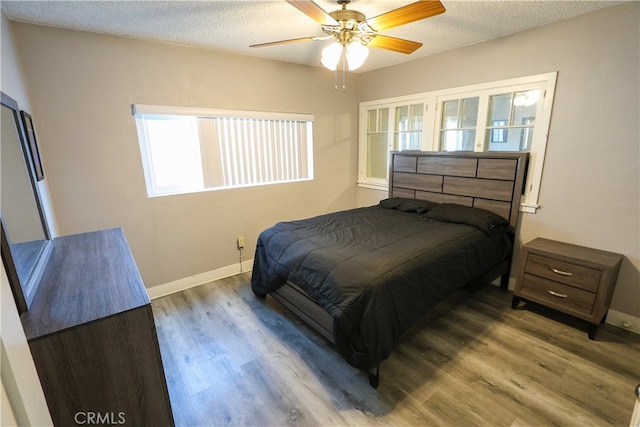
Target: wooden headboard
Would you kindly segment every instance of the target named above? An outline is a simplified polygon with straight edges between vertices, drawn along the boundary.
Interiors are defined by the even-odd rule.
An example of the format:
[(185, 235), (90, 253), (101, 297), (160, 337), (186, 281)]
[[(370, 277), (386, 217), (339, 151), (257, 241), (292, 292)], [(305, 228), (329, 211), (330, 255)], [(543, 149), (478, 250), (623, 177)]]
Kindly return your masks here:
[(389, 197), (399, 197), (428, 200), (439, 203), (455, 203), (489, 210), (507, 219), (511, 227), (515, 230), (519, 214), (520, 201), (524, 186), (529, 153), (511, 152), (435, 152), (403, 151), (391, 153), (389, 180)]

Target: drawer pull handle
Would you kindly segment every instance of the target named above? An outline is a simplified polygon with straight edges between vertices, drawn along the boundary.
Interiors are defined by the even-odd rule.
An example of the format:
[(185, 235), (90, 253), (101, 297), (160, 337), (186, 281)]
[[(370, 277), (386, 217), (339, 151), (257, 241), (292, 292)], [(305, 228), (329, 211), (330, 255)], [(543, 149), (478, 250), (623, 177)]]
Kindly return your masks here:
[(569, 276), (568, 277), (573, 275), (573, 273), (560, 270), (556, 269), (552, 267), (549, 267), (550, 270), (555, 273), (559, 275), (565, 276)]
[(548, 293), (553, 296), (561, 298), (567, 298), (568, 296), (568, 295), (556, 292), (552, 290), (547, 290)]

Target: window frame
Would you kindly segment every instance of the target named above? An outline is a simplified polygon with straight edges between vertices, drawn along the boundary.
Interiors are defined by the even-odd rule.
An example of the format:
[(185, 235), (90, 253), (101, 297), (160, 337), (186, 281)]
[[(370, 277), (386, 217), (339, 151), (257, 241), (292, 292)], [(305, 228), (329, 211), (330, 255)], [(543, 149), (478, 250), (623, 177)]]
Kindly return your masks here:
[[(135, 104), (130, 107), (135, 120), (148, 198), (179, 194), (186, 194), (209, 191), (307, 181), (314, 180), (313, 153), (313, 125), (315, 118), (313, 114), (297, 113), (289, 113), (218, 109), (140, 104)], [(219, 151), (223, 148), (217, 145), (222, 142), (211, 140), (211, 137), (203, 136), (208, 133), (203, 131), (203, 127), (207, 126), (204, 121), (197, 119), (239, 119), (256, 121), (248, 130), (248, 138), (252, 139), (256, 130), (260, 125), (258, 121), (271, 121), (298, 122), (303, 129), (300, 133), (304, 139), (298, 143), (305, 148), (300, 151), (304, 154), (304, 168), (307, 173), (303, 178), (291, 178), (285, 170), (287, 175), (285, 179), (227, 185), (223, 183), (214, 184), (213, 176), (218, 176), (222, 172), (216, 169), (219, 163), (228, 163), (228, 160), (219, 158), (221, 153), (215, 153), (216, 160), (208, 157), (215, 151)], [(145, 118), (160, 118), (167, 119), (180, 116), (189, 117), (196, 120), (196, 127), (198, 134), (199, 164), (201, 168), (202, 186), (172, 186), (160, 187), (156, 185), (153, 170), (154, 166), (152, 159), (150, 145), (146, 129)], [(252, 170), (244, 173), (253, 177), (257, 172)], [(234, 170), (233, 174), (237, 175), (238, 171)], [(243, 145), (247, 144), (246, 140)]]
[[(440, 151), (441, 115), (444, 101), (480, 96), (474, 147), (474, 151), (487, 151), (485, 144), (487, 132), (492, 132), (488, 123), (489, 104), (488, 99), (493, 95), (511, 92), (518, 92), (539, 88), (541, 92), (536, 111), (536, 118), (530, 151), (528, 171), (524, 194), (520, 208), (522, 212), (535, 213), (539, 206), (538, 201), (552, 111), (557, 76), (557, 72), (539, 74), (439, 90), (397, 97), (361, 102), (360, 106), (359, 159), (358, 187), (388, 191), (388, 171), (385, 179), (367, 177), (367, 143), (366, 139), (367, 121), (367, 111), (374, 109), (389, 108), (389, 129), (395, 129), (395, 109), (404, 106), (423, 103), (425, 107), (423, 111), (422, 151)], [(387, 157), (393, 148), (393, 131), (387, 134)]]

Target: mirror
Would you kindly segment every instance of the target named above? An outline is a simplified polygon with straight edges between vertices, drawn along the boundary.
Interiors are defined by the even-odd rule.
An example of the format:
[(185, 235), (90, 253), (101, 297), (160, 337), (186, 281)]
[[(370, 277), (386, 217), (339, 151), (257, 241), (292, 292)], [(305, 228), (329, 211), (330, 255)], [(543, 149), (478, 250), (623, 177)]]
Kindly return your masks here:
[(17, 305), (20, 313), (26, 311), (33, 298), (50, 252), (50, 236), (40, 201), (29, 152), (24, 140), (17, 102), (2, 92), (0, 131), (1, 140), (0, 163), (0, 215), (2, 230), (2, 257)]

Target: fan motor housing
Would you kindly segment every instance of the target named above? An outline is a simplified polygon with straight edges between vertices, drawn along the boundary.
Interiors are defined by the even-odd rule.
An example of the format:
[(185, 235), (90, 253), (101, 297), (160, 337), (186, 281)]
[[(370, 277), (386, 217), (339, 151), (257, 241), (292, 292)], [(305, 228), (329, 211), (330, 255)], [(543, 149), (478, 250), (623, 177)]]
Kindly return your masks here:
[(329, 11), (329, 15), (333, 18), (339, 23), (342, 28), (352, 28), (356, 25), (366, 20), (366, 16), (362, 13), (358, 11), (350, 9), (343, 9), (330, 12)]

